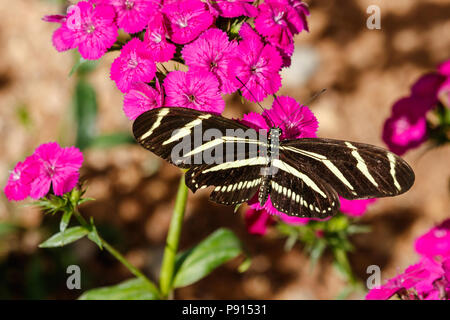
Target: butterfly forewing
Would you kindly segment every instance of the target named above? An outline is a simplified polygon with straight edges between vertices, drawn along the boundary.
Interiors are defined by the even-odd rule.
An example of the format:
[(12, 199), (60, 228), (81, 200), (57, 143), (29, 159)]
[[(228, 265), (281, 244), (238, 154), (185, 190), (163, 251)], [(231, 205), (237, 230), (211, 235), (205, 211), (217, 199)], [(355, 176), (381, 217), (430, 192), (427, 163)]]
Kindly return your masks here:
[[(220, 160), (224, 162), (252, 157), (256, 155), (258, 145), (264, 144), (257, 131), (235, 121), (208, 113), (186, 108), (158, 108), (145, 112), (136, 119), (133, 125), (133, 132), (136, 139), (143, 147), (153, 152), (167, 161), (183, 168), (189, 168), (206, 163), (211, 159), (210, 164), (215, 160)], [(230, 131), (234, 135), (229, 135)]]

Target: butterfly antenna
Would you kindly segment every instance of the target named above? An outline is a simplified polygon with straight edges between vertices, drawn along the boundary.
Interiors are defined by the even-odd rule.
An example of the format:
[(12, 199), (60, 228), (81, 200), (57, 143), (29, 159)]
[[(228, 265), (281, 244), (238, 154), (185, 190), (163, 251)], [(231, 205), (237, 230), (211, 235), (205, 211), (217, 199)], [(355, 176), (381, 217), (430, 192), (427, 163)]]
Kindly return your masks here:
[(245, 84), (240, 78), (236, 76), (236, 78), (242, 85), (246, 90), (247, 88), (247, 90), (255, 101), (258, 106), (264, 111), (266, 110), (257, 100), (256, 98), (253, 94), (248, 88)]
[(321, 91), (317, 92), (312, 96), (311, 97), (304, 105), (308, 105), (324, 93), (325, 93), (327, 89), (325, 88), (324, 87)]

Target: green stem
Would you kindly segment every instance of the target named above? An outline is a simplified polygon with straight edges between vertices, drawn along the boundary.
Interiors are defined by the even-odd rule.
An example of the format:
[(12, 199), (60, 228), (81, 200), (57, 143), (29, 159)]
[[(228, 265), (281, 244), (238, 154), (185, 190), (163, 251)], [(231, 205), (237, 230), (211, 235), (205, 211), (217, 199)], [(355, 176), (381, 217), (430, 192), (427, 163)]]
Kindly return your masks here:
[[(155, 296), (159, 296), (160, 294), (158, 289), (140, 270), (135, 267), (119, 252), (110, 244), (100, 236), (99, 236), (102, 246), (115, 258), (120, 262), (134, 275), (142, 280), (147, 283), (149, 289)], [(91, 226), (84, 218), (80, 213), (77, 207), (75, 207), (74, 212), (75, 217), (84, 228), (91, 230), (92, 228)]]
[(168, 297), (171, 291), (175, 266), (176, 252), (177, 254), (179, 242), (186, 204), (188, 192), (188, 189), (184, 182), (184, 173), (180, 180), (179, 186), (176, 199), (175, 206), (169, 229), (166, 242), (160, 275), (160, 289), (162, 297)]

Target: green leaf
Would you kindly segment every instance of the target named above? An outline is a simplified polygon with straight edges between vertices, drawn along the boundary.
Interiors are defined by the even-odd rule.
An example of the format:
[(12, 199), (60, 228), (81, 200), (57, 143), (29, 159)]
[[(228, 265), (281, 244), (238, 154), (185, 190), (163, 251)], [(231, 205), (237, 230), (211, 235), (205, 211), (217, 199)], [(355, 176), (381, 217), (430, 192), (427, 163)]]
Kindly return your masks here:
[(189, 285), (205, 277), (215, 269), (224, 263), (232, 259), (242, 253), (243, 249), (240, 241), (231, 230), (221, 228), (210, 235), (196, 246), (182, 253), (177, 256), (175, 276), (174, 277), (173, 286), (177, 288)]
[(93, 217), (92, 216), (90, 221), (91, 225), (91, 230), (88, 235), (88, 238), (95, 243), (96, 243), (101, 250), (103, 249), (103, 246), (102, 241), (97, 231), (96, 227), (94, 223)]
[(119, 132), (117, 133), (109, 134), (105, 135), (101, 135), (96, 137), (91, 140), (89, 147), (104, 148), (109, 148), (125, 144), (131, 144), (135, 143), (135, 139), (128, 133), (123, 132)]
[(97, 62), (92, 60), (87, 60), (83, 58), (78, 54), (77, 53), (76, 60), (76, 61), (69, 74), (69, 78), (70, 77), (75, 73), (77, 72), (79, 75), (83, 75), (88, 73), (95, 69), (96, 65), (97, 67)]
[(310, 262), (310, 266), (311, 270), (316, 266), (318, 261), (326, 248), (327, 244), (325, 240), (320, 239), (316, 241), (312, 247), (310, 253), (310, 258), (311, 258)]
[(32, 124), (32, 119), (30, 115), (30, 113), (26, 105), (21, 105), (21, 106), (17, 108), (16, 113), (17, 111), (17, 116), (19, 120), (20, 123), (26, 128), (30, 128)]
[(17, 230), (18, 230), (18, 227), (16, 225), (9, 223), (3, 222), (1, 223), (0, 224), (0, 237), (4, 236)]
[(81, 149), (87, 148), (96, 135), (96, 125), (98, 106), (97, 108), (96, 94), (95, 90), (89, 83), (82, 79), (80, 79), (76, 85), (74, 99), (74, 113), (77, 126), (76, 146)]
[(65, 231), (67, 227), (70, 222), (71, 217), (73, 213), (73, 211), (72, 210), (68, 210), (66, 211), (65, 211), (61, 219), (60, 226), (60, 232), (64, 232)]
[(64, 231), (65, 232), (60, 232), (55, 234), (51, 237), (39, 245), (40, 248), (45, 248), (60, 247), (71, 243), (80, 239), (88, 234), (90, 231), (80, 226), (69, 228)]
[(245, 257), (247, 258), (239, 265), (238, 270), (241, 273), (243, 273), (247, 271), (251, 265), (252, 261), (253, 260), (249, 257)]
[(148, 283), (141, 279), (137, 278), (135, 279), (130, 279), (116, 285), (105, 287), (98, 288), (86, 291), (78, 298), (81, 300), (155, 300), (159, 298), (152, 291)]

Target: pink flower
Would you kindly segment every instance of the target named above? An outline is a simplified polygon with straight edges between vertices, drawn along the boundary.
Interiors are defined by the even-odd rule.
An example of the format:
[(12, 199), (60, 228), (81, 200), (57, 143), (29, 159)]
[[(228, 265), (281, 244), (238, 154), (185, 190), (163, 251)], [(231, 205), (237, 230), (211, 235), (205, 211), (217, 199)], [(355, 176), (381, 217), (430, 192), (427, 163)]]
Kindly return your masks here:
[(51, 186), (55, 195), (62, 195), (72, 190), (78, 182), (80, 169), (83, 161), (83, 156), (79, 149), (74, 147), (61, 148), (57, 143), (47, 143), (39, 146), (35, 151), (34, 155), (40, 167), (38, 176), (32, 181), (30, 195), (34, 199), (38, 199), (46, 195), (49, 191)]
[(124, 100), (124, 105), (123, 109), (125, 114), (130, 120), (134, 120), (141, 114), (151, 109), (161, 107), (163, 104), (163, 94), (158, 81), (156, 83), (156, 89), (142, 82), (136, 82), (132, 84), (129, 92), (125, 95)]
[(188, 1), (180, 1), (174, 2), (164, 5), (163, 12), (167, 18), (169, 23), (168, 28), (170, 39), (174, 42), (180, 44), (186, 44), (197, 38), (203, 31), (210, 27), (213, 22), (213, 17), (207, 9), (205, 4), (199, 0), (192, 0)]
[[(111, 47), (115, 42), (117, 37), (117, 27), (115, 23), (115, 13), (113, 7), (106, 5), (97, 5), (94, 9), (91, 3), (82, 1), (69, 8), (69, 12), (66, 19), (60, 19), (61, 27), (56, 30), (53, 35), (53, 44), (58, 51), (64, 51), (78, 47), (79, 52), (84, 59), (98, 59), (106, 53), (107, 49)], [(47, 18), (47, 21), (58, 21), (55, 17), (51, 18)]]
[(400, 155), (413, 148), (415, 148), (422, 144), (427, 139), (427, 125), (425, 115), (426, 105), (424, 105), (422, 99), (409, 97), (398, 100), (393, 107), (391, 117), (386, 120), (383, 131), (383, 141), (386, 143), (390, 150)]
[(364, 199), (348, 200), (341, 197), (340, 198), (340, 211), (348, 216), (353, 217), (358, 217), (363, 215), (367, 210), (368, 206), (376, 201), (376, 199)]
[(257, 210), (250, 208), (245, 213), (245, 218), (246, 227), (247, 231), (251, 234), (258, 235), (265, 235), (268, 226), (274, 223), (274, 221), (270, 215), (268, 214), (266, 210)]
[(272, 124), (282, 129), (281, 139), (288, 139), (311, 138), (316, 137), (316, 132), (318, 128), (318, 122), (315, 116), (307, 106), (300, 105), (295, 99), (287, 96), (279, 96), (274, 101), (271, 109), (264, 111), (263, 116)]
[(4, 189), (4, 192), (9, 201), (10, 200), (18, 201), (23, 200), (30, 195), (31, 186), (31, 182), (36, 178), (39, 173), (39, 165), (34, 156), (31, 156), (26, 158), (24, 162), (18, 162), (9, 177), (6, 185)]
[(430, 104), (425, 112), (433, 107), (433, 103), (437, 103), (437, 94), (441, 85), (445, 79), (445, 77), (439, 74), (435, 73), (430, 73), (422, 76), (415, 82), (411, 88), (411, 96), (415, 97), (428, 98), (430, 99)]
[(166, 96), (165, 102), (165, 106), (182, 107), (221, 114), (224, 111), (225, 103), (220, 94), (219, 87), (219, 83), (216, 77), (212, 73), (201, 70), (190, 69), (188, 72), (176, 71), (170, 72), (165, 79), (163, 84)]
[(440, 74), (446, 76), (446, 77), (450, 77), (450, 59), (442, 63), (438, 66), (438, 70)]
[(223, 17), (230, 18), (242, 16), (253, 17), (257, 15), (258, 9), (251, 4), (254, 1), (250, 0), (215, 0), (213, 1), (209, 1), (212, 8), (213, 8), (217, 11), (219, 15)]
[(106, 2), (108, 2), (115, 8), (117, 15), (117, 22), (118, 26), (128, 33), (137, 33), (145, 28), (150, 18), (156, 10), (159, 10), (158, 3), (154, 0), (110, 0)]
[(197, 39), (183, 48), (182, 53), (183, 58), (188, 66), (207, 71), (209, 71), (216, 75), (220, 83), (220, 88), (222, 93), (232, 93), (238, 89), (237, 85), (229, 80), (228, 73), (228, 67), (231, 61), (234, 57), (237, 44), (235, 41), (229, 41), (227, 34), (219, 29), (210, 29), (206, 31)]
[(311, 138), (316, 137), (316, 132), (318, 128), (318, 122), (315, 116), (307, 106), (300, 105), (295, 99), (287, 96), (279, 96), (274, 101), (271, 109), (265, 110), (262, 115), (257, 113), (252, 112), (245, 114), (242, 120), (245, 124), (250, 126), (255, 129), (266, 129), (268, 132), (271, 127), (278, 127), (282, 129), (281, 140), (288, 139)]
[[(365, 298), (371, 300), (383, 300), (388, 299), (398, 292), (403, 299), (412, 299), (431, 300), (440, 299), (442, 291), (446, 292), (447, 298), (450, 291), (450, 287), (448, 281), (445, 277), (446, 273), (444, 269), (445, 265), (427, 257), (422, 257), (418, 263), (407, 268), (404, 273), (397, 276), (391, 279), (385, 284), (377, 288), (371, 289)], [(442, 285), (444, 290), (439, 289)]]
[(110, 76), (113, 81), (115, 81), (119, 90), (125, 93), (129, 91), (131, 86), (135, 82), (149, 82), (154, 78), (156, 71), (155, 63), (150, 52), (148, 51), (143, 42), (136, 38), (131, 39), (122, 49), (119, 57), (114, 60), (111, 67), (111, 72)]
[(285, 48), (293, 43), (293, 36), (298, 33), (307, 28), (301, 15), (292, 6), (287, 5), (288, 1), (269, 1), (258, 6), (259, 10), (259, 14), (255, 19), (255, 29), (261, 34), (272, 44), (281, 48)]
[(450, 60), (447, 60), (447, 61), (443, 63), (438, 67), (439, 73), (445, 77), (447, 77), (446, 78), (441, 85), (438, 91), (438, 97), (441, 102), (448, 108), (450, 108)]
[(239, 44), (236, 51), (236, 55), (229, 65), (229, 80), (234, 82), (235, 86), (242, 87), (242, 84), (235, 78), (237, 77), (245, 84), (246, 88), (241, 88), (242, 94), (246, 99), (253, 101), (262, 101), (265, 97), (278, 91), (281, 85), (281, 79), (279, 72), (283, 63), (279, 53), (276, 48), (268, 44), (264, 44), (260, 37), (255, 33), (247, 23), (244, 23), (240, 30), (240, 34), (243, 39)]
[(145, 34), (144, 42), (149, 50), (152, 54), (155, 61), (160, 62), (164, 62), (168, 61), (172, 59), (176, 50), (176, 48), (174, 44), (168, 42), (166, 38), (167, 34), (167, 31), (164, 23), (162, 14), (154, 14), (149, 22), (147, 30)]
[(66, 16), (64, 15), (47, 15), (43, 17), (42, 20), (46, 22), (59, 23), (64, 23), (66, 20)]
[(447, 219), (439, 225), (434, 227), (429, 231), (420, 237), (416, 239), (415, 244), (415, 248), (417, 252), (425, 256), (432, 257), (437, 256), (446, 257), (450, 257), (450, 219)]

